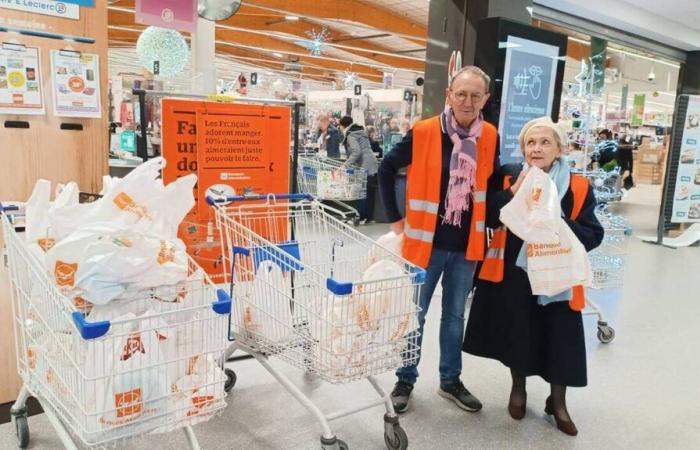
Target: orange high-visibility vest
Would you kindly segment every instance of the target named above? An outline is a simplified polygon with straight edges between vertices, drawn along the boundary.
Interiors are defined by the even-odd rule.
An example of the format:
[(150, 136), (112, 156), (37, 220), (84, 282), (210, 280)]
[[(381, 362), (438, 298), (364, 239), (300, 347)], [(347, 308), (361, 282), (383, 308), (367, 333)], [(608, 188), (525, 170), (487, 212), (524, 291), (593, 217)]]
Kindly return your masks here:
[[(413, 263), (425, 269), (428, 265), (432, 250), (433, 240), (439, 218), (438, 213), (442, 172), (442, 134), (440, 116), (417, 122), (413, 128), (412, 163), (407, 169), (406, 214), (402, 252), (404, 257)], [(481, 135), (477, 141), (477, 164), (471, 209), (472, 213), (469, 238), (465, 258), (472, 261), (483, 261), (486, 245), (485, 225), (486, 213), (486, 194), (488, 179), (492, 175), (496, 153), (497, 129), (492, 125), (483, 121)]]
[[(485, 260), (479, 273), (479, 279), (494, 282), (502, 282), (504, 275), (505, 265), (504, 261), (507, 237), (507, 229), (504, 225), (494, 231), (490, 245), (486, 252)], [(577, 175), (572, 175), (570, 185), (573, 195), (573, 205), (570, 217), (573, 221), (577, 219), (582, 209), (586, 199), (589, 187), (587, 179)], [(570, 308), (575, 311), (581, 311), (585, 306), (585, 298), (583, 286), (574, 286), (572, 289), (573, 295), (569, 303)], [(510, 177), (504, 177), (504, 189), (508, 189), (511, 185), (511, 181)]]

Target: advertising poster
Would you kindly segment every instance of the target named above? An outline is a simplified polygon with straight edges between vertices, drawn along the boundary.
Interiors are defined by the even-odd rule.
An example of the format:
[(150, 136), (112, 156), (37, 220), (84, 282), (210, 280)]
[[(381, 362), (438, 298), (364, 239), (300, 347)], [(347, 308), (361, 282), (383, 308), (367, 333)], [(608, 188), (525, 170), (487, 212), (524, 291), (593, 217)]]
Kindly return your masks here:
[(559, 47), (512, 36), (508, 36), (506, 44), (506, 53), (501, 108), (499, 118), (499, 130), (501, 142), (501, 163), (505, 164), (518, 162), (522, 160), (522, 154), (519, 147), (518, 138), (521, 129), (529, 120), (544, 116), (551, 116), (559, 51)]
[[(289, 128), (290, 112), (288, 108), (252, 106), (164, 98), (162, 102), (162, 154), (167, 163), (163, 171), (163, 178), (165, 185), (191, 173), (198, 174), (198, 182), (194, 189), (195, 205), (180, 226), (179, 236), (187, 246), (188, 252), (209, 275), (215, 283), (223, 282), (223, 271), (220, 241), (215, 225), (214, 213), (204, 199), (208, 189), (210, 194), (254, 192), (258, 193), (285, 192), (289, 191)], [(212, 141), (201, 143), (210, 158), (199, 156), (198, 140), (202, 140), (198, 126), (198, 110), (200, 120), (226, 120), (225, 124), (214, 123), (210, 125), (204, 124), (200, 130), (234, 130), (234, 135), (225, 139), (245, 140), (242, 150), (245, 161), (241, 164), (236, 157), (241, 151), (241, 144), (217, 144)], [(235, 138), (235, 125), (228, 122), (250, 111), (253, 115), (250, 121), (251, 127), (245, 129), (247, 136), (241, 139)], [(256, 133), (252, 125), (261, 126), (261, 120), (265, 121), (264, 129), (265, 137)], [(262, 160), (267, 162), (267, 172), (254, 168), (262, 166)], [(199, 159), (207, 166), (200, 174)], [(245, 157), (247, 148), (251, 148), (249, 156)], [(217, 153), (225, 156), (217, 159)]]
[(700, 96), (689, 96), (689, 102), (684, 124), (679, 165), (676, 177), (675, 190), (673, 199), (672, 222), (676, 223), (691, 222), (700, 222)]
[(197, 11), (197, 0), (136, 0), (135, 11), (135, 22), (139, 24), (151, 25), (183, 31), (192, 33), (196, 31), (196, 25), (198, 16)]
[(45, 114), (45, 106), (43, 100), (39, 48), (29, 47), (19, 44), (12, 44), (4, 43), (0, 49), (0, 114), (31, 114), (38, 115)]
[(65, 50), (50, 50), (54, 115), (61, 117), (78, 117), (101, 118), (100, 78), (98, 55)]
[(631, 119), (630, 124), (633, 126), (642, 126), (645, 106), (645, 94), (635, 94), (633, 100), (633, 105)]

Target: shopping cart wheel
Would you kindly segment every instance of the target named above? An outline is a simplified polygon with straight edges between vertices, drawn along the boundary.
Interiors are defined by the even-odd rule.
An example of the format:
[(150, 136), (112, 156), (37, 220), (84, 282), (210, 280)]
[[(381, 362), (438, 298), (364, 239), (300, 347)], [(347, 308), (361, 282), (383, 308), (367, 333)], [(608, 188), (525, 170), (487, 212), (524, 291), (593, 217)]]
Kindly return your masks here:
[(598, 328), (597, 336), (600, 342), (606, 344), (612, 342), (615, 336), (615, 332), (614, 329), (606, 324), (604, 325), (600, 324)]
[(227, 369), (224, 370), (227, 379), (225, 383), (224, 388), (226, 392), (230, 392), (233, 388), (235, 385), (237, 380), (237, 376), (233, 370), (227, 368)]
[(334, 437), (327, 439), (321, 436), (321, 450), (349, 450), (349, 446), (343, 441)]
[(408, 447), (408, 438), (405, 431), (403, 429), (399, 424), (394, 424), (391, 429), (391, 432), (385, 432), (384, 437), (386, 446), (390, 450), (406, 450)]
[(27, 417), (26, 409), (24, 412), (17, 415), (13, 415), (12, 419), (15, 425), (16, 435), (18, 443), (18, 447), (22, 449), (27, 448), (29, 444), (30, 436)]

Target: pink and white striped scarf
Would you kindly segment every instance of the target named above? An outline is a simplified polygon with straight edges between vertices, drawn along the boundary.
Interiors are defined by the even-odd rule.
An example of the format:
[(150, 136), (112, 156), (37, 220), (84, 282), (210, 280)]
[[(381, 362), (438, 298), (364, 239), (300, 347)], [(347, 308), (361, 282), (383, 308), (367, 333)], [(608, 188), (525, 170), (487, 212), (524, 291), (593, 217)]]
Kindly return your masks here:
[(448, 107), (443, 113), (442, 122), (445, 130), (453, 144), (450, 162), (450, 177), (445, 200), (445, 213), (442, 223), (457, 226), (461, 225), (462, 212), (468, 211), (470, 199), (473, 200), (473, 188), (476, 178), (477, 139), (481, 136), (483, 119), (480, 115), (474, 120), (468, 130), (463, 129), (456, 121), (452, 108)]

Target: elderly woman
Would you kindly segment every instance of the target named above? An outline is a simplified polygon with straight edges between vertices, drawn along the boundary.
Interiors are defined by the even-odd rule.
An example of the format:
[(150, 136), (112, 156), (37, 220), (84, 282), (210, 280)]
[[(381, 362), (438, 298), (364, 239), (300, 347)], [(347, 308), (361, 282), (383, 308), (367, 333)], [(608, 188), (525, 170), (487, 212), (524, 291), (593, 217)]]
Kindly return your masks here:
[[(508, 407), (509, 414), (518, 421), (524, 417), (526, 409), (526, 377), (535, 375), (539, 376), (551, 385), (551, 394), (545, 401), (545, 413), (554, 416), (558, 429), (569, 435), (577, 435), (577, 430), (567, 410), (565, 399), (567, 386), (584, 387), (587, 383), (585, 343), (581, 312), (583, 305), (579, 290), (573, 289), (553, 297), (533, 296), (526, 270), (527, 255), (523, 248), (523, 241), (509, 231), (501, 231), (503, 240), (495, 234), (476, 283), (476, 290), (467, 326), (463, 348), (466, 353), (498, 360), (511, 369), (512, 385)], [(528, 122), (520, 133), (519, 140), (526, 160), (522, 166), (505, 166), (490, 178), (487, 202), (487, 226), (495, 229), (502, 226), (499, 217), (501, 208), (511, 200), (522, 184), (529, 167), (535, 166), (548, 173), (556, 185), (565, 222), (589, 252), (601, 243), (604, 232), (594, 213), (596, 200), (585, 178), (570, 175), (568, 161), (563, 153), (565, 137), (559, 127), (548, 118), (540, 118)]]

